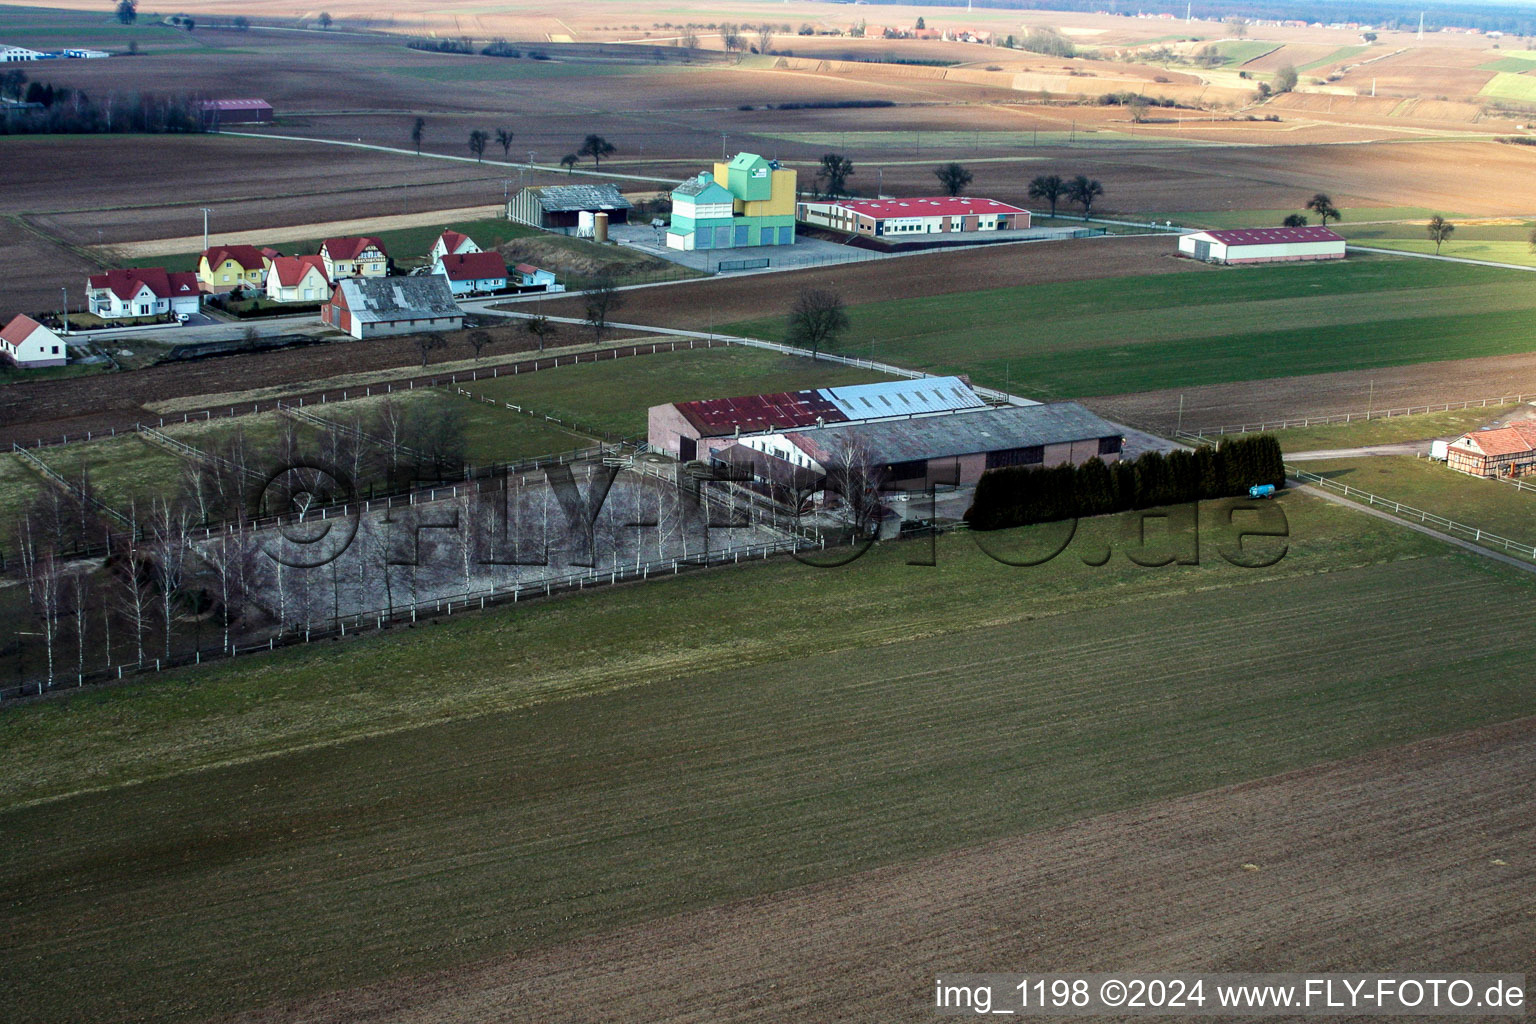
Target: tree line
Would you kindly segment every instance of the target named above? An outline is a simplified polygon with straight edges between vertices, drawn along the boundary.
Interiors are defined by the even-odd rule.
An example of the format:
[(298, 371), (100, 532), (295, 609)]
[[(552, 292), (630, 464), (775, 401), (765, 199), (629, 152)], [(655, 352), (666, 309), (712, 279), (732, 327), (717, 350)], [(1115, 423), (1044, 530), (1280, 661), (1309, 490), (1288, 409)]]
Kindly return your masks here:
[(1268, 434), (1226, 439), (1218, 446), (1162, 453), (1149, 451), (1134, 461), (1122, 460), (1109, 464), (1096, 457), (1076, 466), (1069, 464), (1050, 468), (1018, 466), (987, 470), (978, 481), (973, 501), (964, 518), (974, 530), (991, 530), (1191, 502), (1199, 500), (1248, 495), (1250, 486), (1268, 484), (1280, 487), (1284, 482), (1283, 456), (1277, 438)]
[(28, 80), (24, 72), (13, 68), (0, 75), (0, 91), (24, 102), (37, 103), (40, 107), (8, 109), (0, 120), (0, 134), (5, 134), (198, 133), (206, 130), (198, 99), (188, 94), (159, 94), (146, 92), (110, 93), (103, 99), (98, 100), (81, 91)]

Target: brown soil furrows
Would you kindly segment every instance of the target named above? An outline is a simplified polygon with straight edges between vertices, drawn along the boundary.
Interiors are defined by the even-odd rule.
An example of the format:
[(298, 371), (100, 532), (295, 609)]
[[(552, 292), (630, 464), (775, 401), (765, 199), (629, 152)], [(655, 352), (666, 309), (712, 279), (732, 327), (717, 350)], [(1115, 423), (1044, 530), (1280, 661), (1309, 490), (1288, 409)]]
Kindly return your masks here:
[(1183, 398), (1182, 426), (1187, 431), (1315, 416), (1326, 416), (1410, 408), (1521, 395), (1536, 397), (1536, 352), (1509, 355), (1173, 389), (1082, 399), (1090, 408), (1121, 421), (1155, 431), (1170, 432), (1180, 422), (1179, 409)]
[(1536, 720), (1526, 719), (1163, 803), (724, 907), (685, 914), (528, 954), (272, 1008), (237, 1018), (245, 1022), (549, 1022), (605, 1019), (618, 1006), (625, 1021), (927, 1021), (934, 977), (945, 972), (1525, 970), (1536, 938), (1536, 918), (1528, 898), (1536, 871), (1528, 834), (1536, 809), (1528, 768), (1536, 752)]

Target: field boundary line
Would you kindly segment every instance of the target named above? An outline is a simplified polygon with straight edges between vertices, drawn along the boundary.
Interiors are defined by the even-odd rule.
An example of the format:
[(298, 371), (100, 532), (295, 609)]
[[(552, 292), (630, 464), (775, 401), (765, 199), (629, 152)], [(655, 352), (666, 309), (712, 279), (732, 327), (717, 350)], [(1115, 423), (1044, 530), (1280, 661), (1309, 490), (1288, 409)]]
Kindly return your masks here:
[[(1419, 524), (1427, 527), (1431, 523), (1444, 530), (1462, 534), (1472, 546), (1488, 549), (1496, 544), (1506, 552), (1515, 552), (1528, 559), (1536, 560), (1536, 546), (1509, 539), (1477, 527), (1466, 525), (1412, 506), (1340, 483), (1318, 474), (1287, 465), (1285, 469), (1288, 476), (1300, 482), (1312, 485), (1313, 490), (1324, 492), (1330, 491), (1352, 503), (1390, 511), (1389, 517), (1414, 525), (1410, 520), (1417, 519)], [(1448, 533), (1443, 535), (1437, 530), (1428, 530), (1433, 534), (1437, 534), (1462, 546), (1470, 546)], [(1536, 572), (1536, 565), (1516, 562), (1528, 571)]]
[(1419, 253), (1407, 250), (1389, 249), (1348, 244), (1346, 249), (1360, 252), (1431, 260), (1520, 271), (1531, 273), (1536, 271), (1536, 266), (1529, 266), (1425, 253)]
[(1228, 434), (1241, 434), (1365, 421), (1500, 405), (1523, 404), (1529, 401), (1536, 401), (1536, 394), (1518, 394), (1511, 396), (1491, 397), (1413, 407), (1371, 410), (1361, 413), (1347, 413), (1221, 426), (1179, 430), (1174, 432), (1189, 439)]

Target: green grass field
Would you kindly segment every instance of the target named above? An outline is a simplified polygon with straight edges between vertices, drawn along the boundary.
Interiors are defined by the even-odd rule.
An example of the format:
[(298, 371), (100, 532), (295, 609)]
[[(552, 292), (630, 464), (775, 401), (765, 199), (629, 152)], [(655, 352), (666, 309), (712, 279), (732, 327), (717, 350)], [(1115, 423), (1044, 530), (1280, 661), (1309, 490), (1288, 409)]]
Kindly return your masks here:
[(642, 436), (646, 430), (649, 406), (698, 398), (720, 398), (806, 388), (835, 386), (889, 379), (882, 374), (754, 349), (734, 347), (686, 350), (571, 366), (477, 383), (478, 392), (566, 420), (587, 429)]
[[(1491, 225), (1473, 224), (1455, 225), (1455, 232), (1440, 246), (1439, 255), (1527, 266), (1536, 266), (1536, 253), (1532, 252), (1529, 240), (1533, 226), (1529, 221), (1516, 224)], [(1370, 246), (1422, 253), (1435, 253), (1435, 244), (1427, 237), (1427, 228), (1423, 223), (1413, 224), (1336, 225), (1338, 231), (1353, 243)]]
[(525, 59), (451, 55), (452, 63), (439, 66), (394, 66), (386, 68), (390, 73), (442, 83), (509, 80), (556, 80), (579, 77), (607, 76), (611, 77), (660, 72), (674, 74), (688, 69), (675, 63), (657, 66), (639, 63), (649, 57), (649, 52), (636, 50), (635, 63), (607, 64), (588, 62), (565, 63), (558, 61), (540, 61)]
[(921, 158), (927, 152), (934, 159), (972, 152), (1053, 147), (1075, 144), (1097, 147), (1156, 148), (1200, 148), (1212, 143), (1103, 129), (1079, 128), (1074, 131), (961, 131), (951, 130), (919, 131), (909, 130), (770, 132), (758, 133), (758, 137), (836, 149), (844, 146), (864, 150), (891, 150)]
[[(895, 300), (850, 308), (851, 330), (839, 343), (840, 350), (937, 372), (969, 372), (977, 381), (1031, 397), (1060, 398), (1120, 393), (1531, 351), (1536, 345), (1529, 326), (1536, 295), (1525, 273), (1392, 257), (1362, 256), (1338, 263), (1273, 265), (1151, 277), (1008, 288), (953, 296)], [(786, 328), (782, 318), (729, 325), (731, 332), (778, 339)]]
[(1499, 71), (1479, 92), (1480, 96), (1523, 103), (1536, 103), (1536, 78), (1526, 74), (1513, 73), (1506, 71)]
[(53, 469), (68, 479), (77, 479), (82, 471), (87, 471), (98, 496), (109, 505), (120, 510), (127, 510), (133, 503), (145, 508), (152, 498), (175, 494), (180, 483), (185, 463), (181, 458), (132, 434), (127, 434), (105, 440), (38, 450), (36, 454)]
[(1536, 70), (1536, 60), (1515, 56), (1506, 56), (1477, 66), (1479, 70), (1520, 74)]
[(1472, 477), (1452, 471), (1442, 463), (1402, 456), (1315, 461), (1297, 464), (1301, 468), (1344, 484), (1522, 543), (1536, 545), (1536, 494), (1496, 481)]
[(1517, 407), (1512, 405), (1493, 405), (1460, 410), (1372, 419), (1270, 431), (1279, 441), (1286, 452), (1298, 452), (1420, 440), (1445, 437), (1477, 428)]
[[(717, 904), (1536, 711), (1522, 623), (1536, 583), (1393, 526), (1300, 496), (1282, 499), (1291, 523), (1290, 554), (1269, 570), (1239, 570), (1212, 557), (1198, 567), (1140, 570), (1119, 556), (1098, 570), (1069, 553), (1039, 570), (1008, 568), (979, 554), (967, 536), (941, 538), (935, 567), (906, 565), (917, 549), (890, 545), (840, 571), (774, 561), (276, 654), (19, 710), (0, 720), (11, 780), (0, 797), (0, 883), (11, 1014), (26, 1021), (186, 1019), (530, 948), (687, 909)], [(1351, 650), (1347, 662), (1294, 658), (1296, 637), (1323, 650)], [(1493, 628), (1473, 634), (1454, 627), (1470, 613)], [(1414, 616), (1400, 615), (1402, 595), (1413, 594)]]
[(1343, 47), (1324, 58), (1301, 65), (1295, 69), (1299, 72), (1312, 71), (1332, 65), (1342, 63), (1370, 49), (1368, 45), (1355, 45)]
[(1280, 44), (1258, 40), (1224, 40), (1211, 44), (1230, 66), (1237, 66), (1258, 58), (1277, 49)]

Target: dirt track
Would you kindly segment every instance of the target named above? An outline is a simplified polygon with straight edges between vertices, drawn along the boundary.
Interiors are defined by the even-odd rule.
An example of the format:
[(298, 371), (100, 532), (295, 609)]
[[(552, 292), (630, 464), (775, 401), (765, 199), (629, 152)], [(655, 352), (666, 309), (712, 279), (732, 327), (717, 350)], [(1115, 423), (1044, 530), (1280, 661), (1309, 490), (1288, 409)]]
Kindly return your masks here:
[(1153, 431), (1171, 431), (1179, 420), (1180, 395), (1184, 400), (1182, 423), (1185, 429), (1205, 429), (1270, 420), (1419, 407), (1432, 404), (1519, 395), (1536, 397), (1536, 352), (1502, 356), (1166, 390), (1083, 399), (1083, 403), (1098, 412)]
[(515, 958), (354, 991), (240, 1017), (240, 1022), (327, 1022), (724, 1021), (927, 1021), (933, 1012), (924, 1002), (936, 973), (951, 971), (1195, 970), (1199, 971), (1528, 970), (1536, 936), (1536, 915), (1529, 898), (1536, 874), (1529, 832), (1536, 805), (1528, 769), (1536, 752), (1536, 719), (1528, 719), (1199, 795), (718, 909), (692, 913)]

